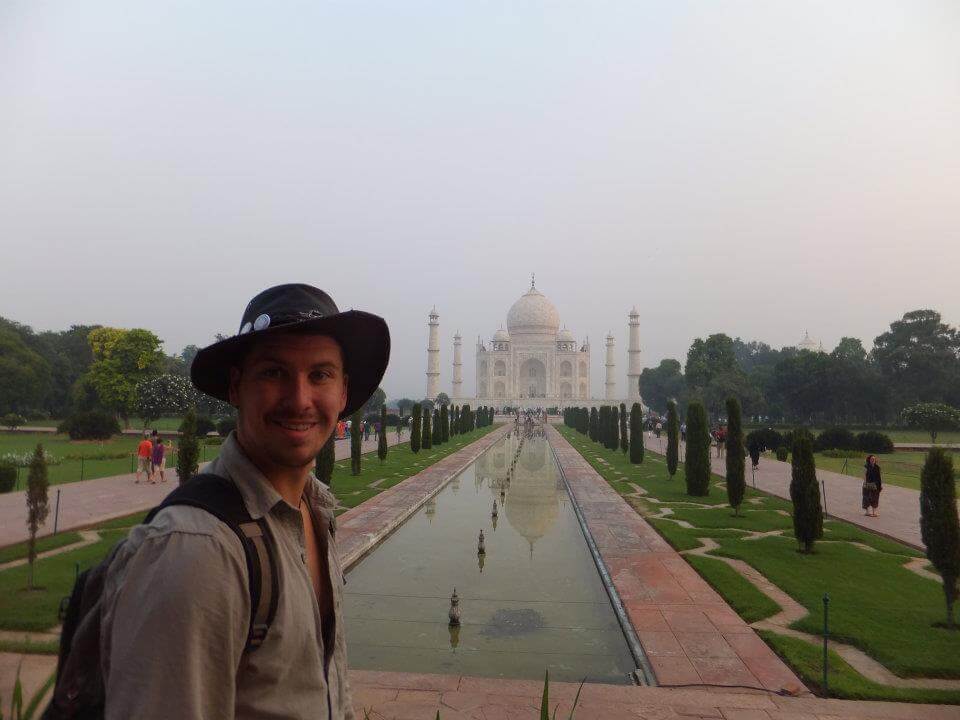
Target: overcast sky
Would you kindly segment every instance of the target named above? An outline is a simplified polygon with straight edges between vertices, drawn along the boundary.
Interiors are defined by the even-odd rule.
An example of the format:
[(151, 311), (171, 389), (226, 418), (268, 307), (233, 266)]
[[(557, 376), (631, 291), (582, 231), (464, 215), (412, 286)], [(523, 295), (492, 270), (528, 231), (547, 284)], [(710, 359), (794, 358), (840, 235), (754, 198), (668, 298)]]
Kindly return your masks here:
[(830, 349), (843, 334), (871, 340), (907, 310), (930, 306), (960, 325), (960, 1), (686, 2), (167, 2), (3, 0), (0, 14), (0, 314), (43, 330), (88, 323), (153, 329), (170, 353), (236, 330), (243, 307), (256, 292), (278, 282), (304, 281), (327, 289), (342, 308), (355, 307), (385, 315), (394, 337), (393, 356), (384, 385), (389, 397), (424, 395), (428, 310), (435, 304), (441, 317), (441, 388), (450, 393), (453, 332), (465, 335), (465, 391), (475, 391), (473, 348), (478, 333), (488, 339), (529, 284), (531, 272), (577, 338), (592, 337), (592, 393), (602, 394), (603, 336), (612, 329), (618, 343), (618, 390), (625, 394), (627, 311), (638, 305), (645, 366), (685, 354), (692, 338), (717, 332), (791, 346), (808, 330)]

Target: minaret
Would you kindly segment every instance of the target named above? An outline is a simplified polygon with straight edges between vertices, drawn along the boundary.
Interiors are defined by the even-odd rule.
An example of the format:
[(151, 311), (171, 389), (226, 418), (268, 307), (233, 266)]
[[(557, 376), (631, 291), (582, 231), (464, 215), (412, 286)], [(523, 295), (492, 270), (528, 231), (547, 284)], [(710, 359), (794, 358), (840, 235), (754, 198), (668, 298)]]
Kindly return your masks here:
[(429, 339), (427, 353), (427, 379), (426, 398), (432, 400), (437, 397), (439, 390), (439, 317), (434, 306), (430, 312), (429, 317)]
[(458, 331), (454, 336), (453, 376), (452, 387), (452, 398), (458, 398), (462, 397), (462, 358), (461, 354), (462, 338)]
[(615, 400), (616, 385), (615, 376), (614, 345), (614, 338), (611, 332), (607, 334), (606, 341), (606, 361), (605, 400)]
[(640, 401), (639, 381), (641, 372), (641, 354), (639, 332), (639, 314), (635, 305), (629, 314), (628, 372), (627, 377), (628, 391), (627, 396), (629, 404)]

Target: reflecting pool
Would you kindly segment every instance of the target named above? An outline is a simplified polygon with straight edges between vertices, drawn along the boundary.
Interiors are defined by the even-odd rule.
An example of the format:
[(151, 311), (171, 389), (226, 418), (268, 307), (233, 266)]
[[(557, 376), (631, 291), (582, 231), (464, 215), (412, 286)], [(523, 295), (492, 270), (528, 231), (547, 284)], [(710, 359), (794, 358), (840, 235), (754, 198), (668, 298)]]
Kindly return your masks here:
[[(350, 666), (365, 669), (542, 679), (546, 668), (555, 680), (630, 683), (629, 675), (636, 667), (591, 556), (546, 440), (536, 436), (520, 439), (514, 434), (492, 446), (347, 575), (344, 609)], [(449, 628), (448, 619), (454, 588), (459, 596), (461, 627)], [(478, 555), (478, 538), (482, 529), (486, 553)]]

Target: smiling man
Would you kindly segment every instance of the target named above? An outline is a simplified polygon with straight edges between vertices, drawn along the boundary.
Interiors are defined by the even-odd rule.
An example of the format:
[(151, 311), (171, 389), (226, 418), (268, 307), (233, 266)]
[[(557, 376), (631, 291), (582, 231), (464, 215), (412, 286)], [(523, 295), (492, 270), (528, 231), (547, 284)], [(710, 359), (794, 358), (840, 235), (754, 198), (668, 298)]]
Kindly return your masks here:
[(340, 312), (329, 295), (309, 285), (283, 285), (261, 292), (245, 309), (238, 334), (199, 351), (190, 372), (197, 389), (235, 405), (239, 423), (207, 471), (172, 493), (144, 525), (136, 526), (111, 562), (103, 585), (101, 642), (106, 718), (223, 718), (354, 718), (349, 689), (341, 607), (343, 579), (335, 547), (334, 497), (312, 474), (315, 458), (340, 419), (362, 406), (380, 383), (389, 358), (390, 334), (381, 317), (358, 311)]

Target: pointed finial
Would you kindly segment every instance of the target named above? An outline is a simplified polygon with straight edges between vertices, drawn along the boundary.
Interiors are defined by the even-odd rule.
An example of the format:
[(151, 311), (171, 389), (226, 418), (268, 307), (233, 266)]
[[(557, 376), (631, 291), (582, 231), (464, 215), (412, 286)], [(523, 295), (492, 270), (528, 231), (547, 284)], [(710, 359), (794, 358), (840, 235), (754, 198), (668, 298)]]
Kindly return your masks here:
[(531, 273), (531, 289), (534, 289), (535, 287), (535, 273)]

